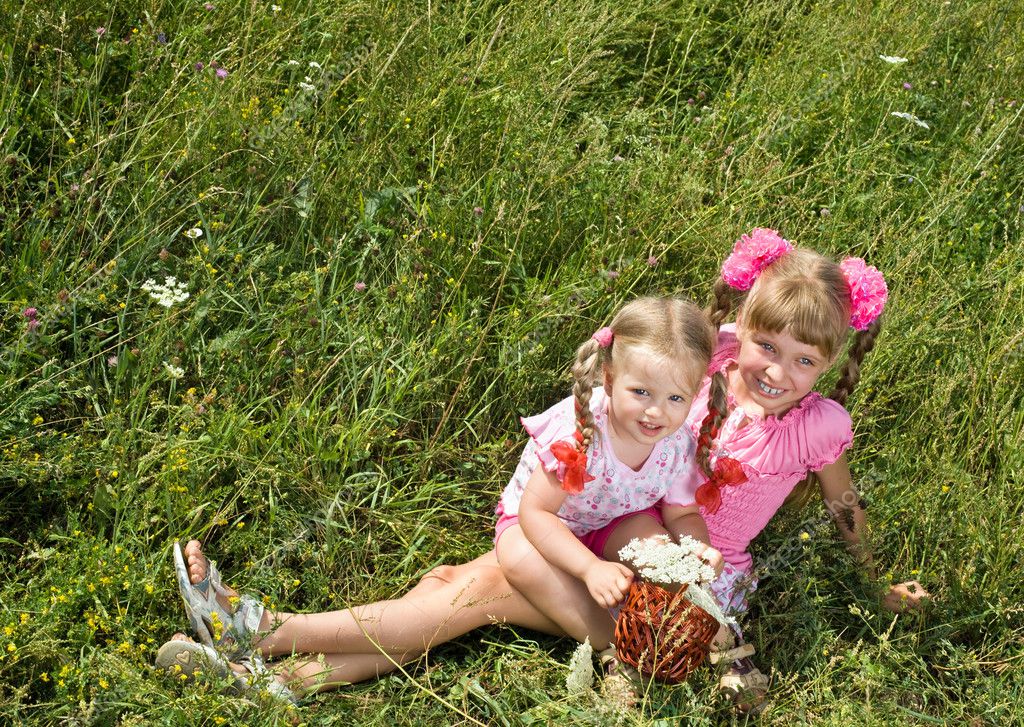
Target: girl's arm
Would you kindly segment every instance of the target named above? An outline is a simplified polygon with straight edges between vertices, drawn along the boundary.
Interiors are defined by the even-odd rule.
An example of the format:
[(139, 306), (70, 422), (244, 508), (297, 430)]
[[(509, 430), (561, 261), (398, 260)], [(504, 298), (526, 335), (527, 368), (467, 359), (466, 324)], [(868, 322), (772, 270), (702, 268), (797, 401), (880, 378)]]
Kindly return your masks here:
[(600, 559), (585, 546), (556, 515), (567, 495), (555, 475), (538, 466), (528, 481), (519, 506), (519, 523), (527, 539), (548, 562), (583, 581), (596, 602), (605, 607), (613, 607), (624, 599), (632, 579), (632, 573), (626, 565)]
[(721, 573), (724, 563), (723, 557), (719, 551), (709, 545), (710, 537), (706, 524), (700, 513), (697, 505), (684, 506), (665, 503), (662, 508), (662, 514), (666, 528), (677, 543), (683, 534), (704, 543), (705, 549), (696, 554), (703, 558), (715, 569), (716, 575)]
[[(838, 460), (817, 472), (821, 491), (826, 507), (834, 518), (850, 553), (863, 565), (869, 577), (874, 580), (878, 577), (866, 536), (866, 517), (863, 502), (854, 489), (845, 452)], [(923, 599), (930, 598), (930, 594), (916, 581), (909, 581), (899, 584), (891, 585), (882, 601), (887, 609), (898, 612), (911, 608), (919, 608)]]

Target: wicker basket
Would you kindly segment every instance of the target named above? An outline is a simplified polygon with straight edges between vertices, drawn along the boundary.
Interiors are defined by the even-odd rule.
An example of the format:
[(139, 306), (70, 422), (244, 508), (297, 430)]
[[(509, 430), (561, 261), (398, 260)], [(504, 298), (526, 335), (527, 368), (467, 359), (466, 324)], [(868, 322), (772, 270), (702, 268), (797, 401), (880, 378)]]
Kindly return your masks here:
[(622, 607), (615, 627), (615, 639), (619, 659), (636, 668), (644, 675), (666, 683), (680, 683), (700, 665), (708, 655), (711, 643), (719, 628), (718, 620), (684, 597), (686, 585), (676, 594), (652, 583), (633, 581), (625, 603)]

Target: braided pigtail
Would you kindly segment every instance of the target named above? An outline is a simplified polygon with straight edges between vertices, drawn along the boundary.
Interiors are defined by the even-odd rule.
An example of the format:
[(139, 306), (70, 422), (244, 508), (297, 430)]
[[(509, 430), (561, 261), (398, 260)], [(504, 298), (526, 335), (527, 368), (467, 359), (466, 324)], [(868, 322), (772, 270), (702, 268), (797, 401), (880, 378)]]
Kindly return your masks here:
[(696, 458), (701, 469), (708, 478), (712, 477), (712, 469), (710, 465), (710, 451), (713, 440), (717, 438), (721, 424), (727, 412), (728, 403), (726, 392), (726, 382), (724, 377), (719, 371), (711, 376), (708, 398), (708, 412), (703, 421), (699, 432)]
[(601, 355), (601, 344), (592, 338), (583, 343), (577, 351), (577, 359), (572, 368), (572, 372), (574, 379), (573, 392), (577, 417), (577, 430), (581, 451), (586, 452), (593, 440), (596, 427), (590, 404), (593, 391), (593, 382), (600, 363)]
[(706, 311), (710, 319), (716, 330), (720, 328), (731, 311), (733, 306), (734, 290), (723, 278), (718, 278), (713, 287), (714, 300)]
[(829, 397), (844, 406), (848, 398), (859, 381), (860, 375), (860, 366), (867, 353), (871, 351), (881, 328), (881, 317), (874, 320), (865, 330), (857, 332), (850, 347), (847, 359), (835, 387)]

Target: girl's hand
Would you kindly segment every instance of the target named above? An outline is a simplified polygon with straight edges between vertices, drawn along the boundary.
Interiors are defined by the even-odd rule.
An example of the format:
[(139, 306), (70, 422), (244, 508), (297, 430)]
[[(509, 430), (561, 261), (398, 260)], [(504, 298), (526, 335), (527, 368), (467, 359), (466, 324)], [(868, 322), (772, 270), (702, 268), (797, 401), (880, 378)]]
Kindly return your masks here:
[(891, 585), (883, 598), (883, 606), (888, 610), (896, 613), (900, 613), (910, 610), (921, 610), (925, 599), (931, 599), (931, 595), (923, 588), (919, 582), (913, 580), (902, 583)]
[(633, 578), (633, 573), (628, 567), (620, 563), (598, 560), (586, 570), (583, 579), (590, 594), (598, 604), (605, 608), (612, 608), (624, 600)]
[(709, 564), (714, 569), (716, 578), (721, 575), (724, 565), (724, 557), (718, 550), (701, 542), (702, 549), (699, 547), (692, 552)]

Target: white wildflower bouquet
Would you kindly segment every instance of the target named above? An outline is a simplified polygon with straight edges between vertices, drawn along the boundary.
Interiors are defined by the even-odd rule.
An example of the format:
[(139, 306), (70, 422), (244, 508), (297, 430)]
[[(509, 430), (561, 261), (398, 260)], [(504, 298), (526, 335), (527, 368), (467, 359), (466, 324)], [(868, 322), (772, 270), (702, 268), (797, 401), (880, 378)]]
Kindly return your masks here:
[(709, 587), (716, 577), (714, 569), (694, 552), (700, 542), (684, 534), (676, 544), (666, 534), (644, 539), (633, 539), (619, 551), (620, 558), (633, 564), (639, 574), (649, 581), (663, 586), (688, 585), (683, 595), (690, 601), (706, 611), (720, 623), (727, 624), (732, 622), (723, 613)]

